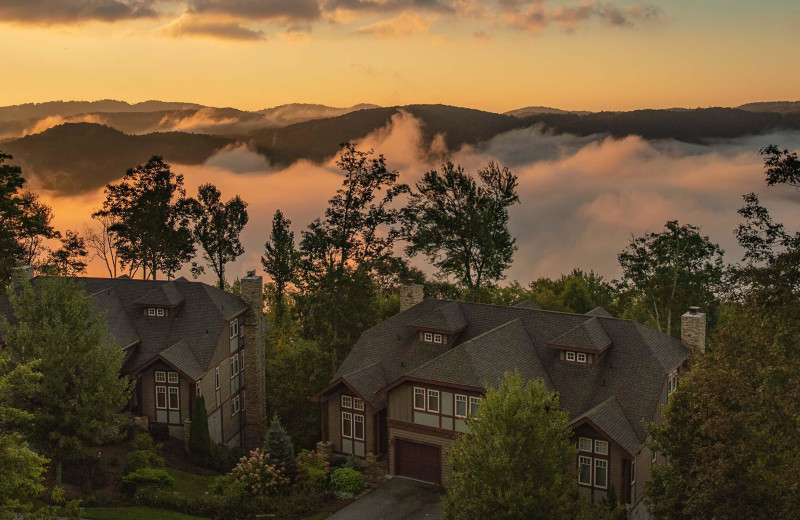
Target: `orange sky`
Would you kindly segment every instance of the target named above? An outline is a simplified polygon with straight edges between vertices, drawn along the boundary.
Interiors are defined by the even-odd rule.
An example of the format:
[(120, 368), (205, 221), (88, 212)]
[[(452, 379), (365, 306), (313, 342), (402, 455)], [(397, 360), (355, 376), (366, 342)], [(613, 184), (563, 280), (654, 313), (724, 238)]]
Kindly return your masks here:
[(0, 0), (0, 43), (6, 80), (0, 83), (0, 105), (61, 99), (180, 100), (252, 110), (292, 102), (309, 102), (343, 106), (366, 102), (384, 105), (433, 102), (501, 111), (532, 105), (588, 110), (712, 106), (730, 106), (752, 101), (800, 99), (800, 69), (793, 61), (800, 44), (800, 7), (795, 1), (665, 0), (653, 3), (631, 0), (625, 2), (517, 0), (213, 0)]

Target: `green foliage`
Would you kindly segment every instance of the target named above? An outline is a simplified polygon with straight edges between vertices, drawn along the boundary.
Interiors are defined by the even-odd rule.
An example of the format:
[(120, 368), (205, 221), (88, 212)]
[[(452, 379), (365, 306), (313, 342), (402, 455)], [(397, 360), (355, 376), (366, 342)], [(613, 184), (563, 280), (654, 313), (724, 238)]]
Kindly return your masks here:
[(218, 288), (225, 290), (225, 265), (233, 261), (245, 251), (238, 236), (248, 221), (247, 204), (238, 195), (223, 203), (221, 199), (221, 192), (212, 184), (208, 183), (198, 187), (197, 200), (192, 200), (192, 206), (194, 222), (193, 236), (203, 249), (203, 258), (212, 268), (218, 279)]
[(86, 248), (86, 239), (74, 231), (67, 230), (65, 234), (61, 239), (61, 246), (58, 250), (50, 251), (45, 264), (41, 269), (44, 272), (59, 276), (76, 276), (86, 272), (88, 252)]
[(194, 463), (205, 467), (209, 462), (212, 452), (212, 443), (208, 426), (207, 412), (203, 396), (198, 396), (194, 402), (191, 416), (192, 420), (188, 442), (188, 450), (190, 458)]
[(365, 482), (361, 473), (354, 469), (345, 467), (334, 470), (330, 478), (330, 485), (333, 492), (340, 498), (351, 498), (365, 488)]
[(268, 455), (273, 464), (282, 471), (289, 483), (293, 482), (296, 475), (296, 466), (293, 443), (290, 437), (282, 425), (278, 416), (274, 415), (265, 436), (264, 443), (264, 453)]
[(121, 489), (125, 492), (132, 494), (139, 487), (146, 486), (165, 487), (169, 487), (173, 486), (175, 482), (173, 477), (163, 468), (143, 468), (126, 475), (121, 478)]
[(272, 279), (274, 286), (274, 297), (270, 299), (270, 309), (274, 317), (275, 323), (281, 324), (286, 316), (286, 299), (288, 286), (296, 281), (299, 258), (299, 254), (295, 248), (294, 239), (294, 234), (290, 229), (291, 221), (283, 216), (281, 211), (277, 210), (273, 218), (272, 229), (268, 240), (265, 244), (265, 254), (260, 258), (265, 271)]
[(249, 496), (258, 496), (263, 497), (273, 495), (286, 488), (291, 482), (282, 461), (266, 452), (256, 448), (247, 457), (243, 458), (231, 472), (232, 479), (241, 483)]
[(165, 460), (153, 451), (145, 450), (134, 450), (126, 456), (125, 475), (142, 469), (149, 468), (160, 469), (165, 467)]
[(140, 450), (155, 451), (156, 448), (153, 437), (149, 433), (143, 432), (144, 433), (137, 434), (133, 441), (133, 446), (135, 450)]
[(700, 235), (700, 228), (692, 225), (681, 225), (677, 220), (667, 222), (662, 233), (648, 233), (640, 237), (634, 237), (629, 245), (618, 256), (623, 272), (619, 287), (641, 305), (648, 315), (647, 324), (661, 332), (672, 335), (679, 335), (679, 317), (692, 305), (700, 305), (709, 316), (710, 325), (714, 324), (718, 303), (716, 293), (719, 289), (723, 273), (722, 250), (707, 237)]
[(481, 185), (461, 167), (450, 163), (442, 164), (441, 173), (435, 170), (428, 172), (416, 184), (417, 192), (412, 194), (406, 213), (405, 233), (408, 240), (407, 253), (412, 256), (422, 252), (445, 275), (454, 276), (459, 284), (473, 294), (489, 283), (499, 280), (510, 265), (516, 244), (508, 229), (508, 208), (519, 201), (517, 193), (517, 177), (508, 169), (491, 162), (477, 173)]
[(298, 456), (298, 472), (297, 485), (300, 489), (317, 492), (324, 492), (328, 487), (328, 481), (330, 470), (327, 453), (303, 450)]
[(42, 375), (40, 384), (24, 406), (34, 412), (30, 439), (43, 453), (53, 460), (56, 466), (56, 483), (60, 484), (62, 463), (84, 445), (101, 443), (119, 438), (122, 422), (119, 412), (127, 402), (132, 384), (119, 376), (123, 358), (123, 352), (114, 345), (105, 345), (106, 327), (103, 317), (97, 314), (92, 300), (79, 283), (68, 279), (56, 278), (37, 279), (36, 290), (27, 282), (20, 293), (8, 295), (18, 322), (12, 326), (4, 319), (0, 319), (0, 329), (13, 366), (40, 359), (37, 369)]
[(570, 437), (567, 414), (559, 409), (558, 395), (548, 391), (542, 381), (526, 381), (517, 372), (506, 374), (498, 388), (490, 388), (482, 402), (477, 417), (469, 420), (469, 432), (459, 437), (450, 455), (453, 473), (443, 500), (444, 517), (454, 520), (482, 518), (487, 519), (551, 520), (569, 518), (577, 486), (575, 463), (576, 449)]

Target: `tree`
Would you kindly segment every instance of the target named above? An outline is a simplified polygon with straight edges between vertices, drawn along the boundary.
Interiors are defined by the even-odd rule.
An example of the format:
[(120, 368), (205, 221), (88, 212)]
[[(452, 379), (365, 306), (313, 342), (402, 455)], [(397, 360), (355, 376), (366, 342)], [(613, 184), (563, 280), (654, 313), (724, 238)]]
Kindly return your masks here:
[(446, 275), (451, 275), (472, 294), (490, 282), (502, 279), (503, 273), (510, 265), (516, 244), (508, 229), (508, 208), (519, 201), (517, 193), (517, 177), (508, 169), (491, 162), (478, 172), (479, 185), (476, 179), (465, 172), (462, 167), (447, 163), (442, 166), (441, 173), (435, 170), (429, 171), (416, 184), (417, 192), (412, 194), (406, 213), (405, 231), (408, 242), (406, 251), (411, 257), (421, 252)]
[(770, 145), (760, 150), (759, 154), (765, 157), (765, 163), (766, 181), (768, 186), (772, 186), (780, 184), (784, 184), (796, 187), (800, 187), (800, 160), (797, 153), (785, 149), (781, 151), (776, 145)]
[(91, 298), (77, 281), (63, 278), (51, 277), (38, 279), (35, 290), (28, 282), (18, 294), (12, 293), (9, 297), (17, 324), (12, 326), (5, 318), (0, 319), (0, 330), (13, 366), (22, 365), (40, 359), (37, 369), (41, 374), (41, 384), (22, 408), (33, 411), (31, 440), (38, 449), (52, 460), (56, 468), (56, 481), (60, 486), (62, 463), (86, 444), (94, 445), (117, 437), (121, 420), (119, 412), (128, 400), (132, 384), (119, 376), (124, 356), (116, 345), (107, 343), (106, 326), (103, 316), (98, 314)]
[(298, 267), (299, 255), (295, 248), (294, 239), (294, 234), (290, 229), (291, 221), (285, 218), (280, 210), (277, 210), (273, 218), (272, 229), (268, 240), (265, 244), (265, 254), (260, 258), (266, 273), (271, 277), (275, 288), (274, 305), (273, 303), (275, 323), (283, 323), (286, 306), (285, 300), (288, 285), (295, 282)]
[(678, 221), (667, 221), (664, 232), (658, 233), (651, 232), (639, 237), (634, 237), (629, 245), (618, 256), (623, 273), (619, 289), (627, 292), (646, 309), (649, 325), (666, 334), (677, 334), (679, 329), (673, 326), (675, 316), (680, 316), (691, 305), (701, 305), (713, 318), (717, 304), (716, 291), (723, 275), (722, 250), (706, 236), (701, 236), (698, 227), (691, 225), (680, 225)]
[(40, 376), (35, 370), (36, 362), (32, 362), (11, 368), (7, 352), (0, 348), (0, 518), (4, 515), (9, 507), (19, 500), (33, 498), (45, 490), (42, 484), (47, 459), (31, 450), (26, 439), (21, 432), (30, 423), (32, 416), (30, 412), (15, 407), (12, 400), (30, 396), (36, 389)]
[(201, 246), (203, 250), (203, 257), (212, 268), (218, 278), (218, 288), (225, 289), (225, 265), (244, 253), (244, 249), (239, 238), (240, 233), (248, 221), (247, 204), (238, 195), (223, 203), (221, 199), (221, 192), (211, 183), (198, 186), (198, 198), (194, 201), (195, 223), (193, 234), (194, 238)]
[(275, 463), (276, 468), (283, 468), (283, 474), (291, 484), (294, 481), (297, 471), (293, 445), (291, 439), (282, 425), (278, 416), (274, 415), (265, 436), (264, 445), (264, 451), (269, 454), (270, 460)]
[(212, 443), (208, 426), (208, 416), (203, 396), (201, 395), (195, 399), (192, 410), (192, 420), (188, 442), (188, 449), (191, 459), (197, 464), (204, 466), (208, 464), (212, 453)]
[(61, 248), (54, 251), (50, 251), (44, 267), (44, 271), (50, 271), (59, 276), (64, 276), (71, 277), (86, 272), (87, 264), (85, 260), (88, 255), (86, 247), (86, 240), (76, 232), (67, 229), (65, 234), (61, 239)]
[(181, 266), (192, 258), (195, 252), (192, 233), (189, 228), (192, 206), (183, 187), (183, 175), (173, 173), (169, 165), (160, 156), (154, 156), (145, 164), (129, 169), (119, 183), (106, 185), (106, 198), (102, 208), (92, 216), (112, 218), (113, 222), (109, 229), (116, 234), (116, 247), (123, 266), (130, 265), (141, 266), (143, 278), (156, 279), (158, 271), (164, 272), (169, 279)]
[(451, 453), (450, 459), (453, 471), (443, 502), (445, 517), (452, 520), (491, 519), (515, 520), (568, 519), (577, 489), (577, 476), (575, 466), (576, 451), (569, 432), (567, 414), (559, 409), (558, 395), (548, 391), (541, 380), (525, 382), (518, 372), (507, 373), (497, 388), (489, 388), (476, 417), (469, 418), (469, 432), (459, 437)]
[[(103, 214), (94, 213), (91, 217), (99, 223), (93, 227), (86, 226), (84, 229), (84, 235), (89, 248), (94, 252), (92, 258), (98, 258), (102, 259), (107, 269), (110, 278), (116, 278), (118, 274), (118, 269), (121, 269), (119, 256), (117, 248), (117, 234), (111, 228), (117, 223), (110, 214), (103, 215)], [(129, 263), (128, 276), (134, 277), (139, 268), (138, 264), (133, 263)]]

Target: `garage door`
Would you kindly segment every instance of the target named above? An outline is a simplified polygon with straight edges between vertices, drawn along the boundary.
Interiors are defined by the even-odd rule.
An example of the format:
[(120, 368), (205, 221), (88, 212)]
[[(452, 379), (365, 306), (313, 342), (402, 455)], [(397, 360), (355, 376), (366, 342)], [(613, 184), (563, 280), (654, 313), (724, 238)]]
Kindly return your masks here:
[(404, 476), (438, 484), (441, 484), (441, 449), (438, 447), (426, 445), (398, 439), (395, 443), (395, 474)]

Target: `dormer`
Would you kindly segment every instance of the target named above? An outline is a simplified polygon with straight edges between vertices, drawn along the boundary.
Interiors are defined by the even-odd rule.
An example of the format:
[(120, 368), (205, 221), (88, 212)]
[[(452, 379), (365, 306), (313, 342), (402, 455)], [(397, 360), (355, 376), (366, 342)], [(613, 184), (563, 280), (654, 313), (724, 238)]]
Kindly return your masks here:
[(418, 335), (418, 340), (423, 343), (439, 345), (452, 345), (455, 341), (456, 336), (466, 328), (467, 322), (457, 302), (451, 302), (437, 308), (436, 310), (411, 322), (409, 326), (416, 330)]
[(600, 356), (611, 346), (612, 342), (599, 320), (595, 317), (591, 317), (548, 343), (548, 347), (559, 351), (559, 359), (569, 363), (593, 365), (597, 363)]
[(174, 314), (175, 310), (183, 304), (184, 298), (173, 281), (171, 281), (157, 286), (134, 303), (135, 307), (142, 308), (145, 316), (150, 317), (167, 317)]

